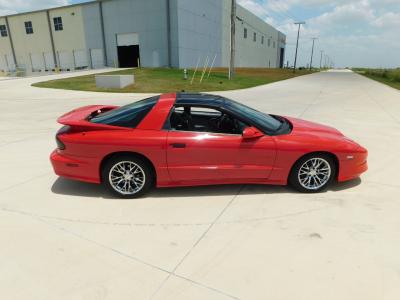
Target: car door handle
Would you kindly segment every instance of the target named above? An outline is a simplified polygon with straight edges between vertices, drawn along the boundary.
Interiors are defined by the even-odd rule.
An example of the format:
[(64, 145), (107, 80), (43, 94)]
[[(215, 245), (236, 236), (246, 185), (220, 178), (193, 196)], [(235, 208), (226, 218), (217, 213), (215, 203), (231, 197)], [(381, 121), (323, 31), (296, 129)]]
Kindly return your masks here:
[(182, 143), (171, 143), (170, 146), (172, 146), (174, 148), (186, 148), (186, 144)]

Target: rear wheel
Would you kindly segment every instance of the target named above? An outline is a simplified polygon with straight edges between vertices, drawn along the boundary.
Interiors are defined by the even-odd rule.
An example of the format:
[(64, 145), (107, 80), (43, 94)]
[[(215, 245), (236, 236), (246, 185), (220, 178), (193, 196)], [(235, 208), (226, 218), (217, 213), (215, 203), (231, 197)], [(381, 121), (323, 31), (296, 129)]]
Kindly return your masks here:
[(300, 192), (311, 193), (315, 193), (320, 192), (326, 189), (335, 177), (336, 173), (336, 166), (334, 161), (329, 155), (323, 154), (311, 154), (300, 159), (294, 166), (289, 177), (289, 181), (290, 185)]
[(104, 165), (102, 172), (102, 181), (105, 187), (113, 194), (121, 198), (136, 198), (141, 196), (149, 190), (154, 180), (154, 175), (151, 166), (144, 160), (138, 157), (127, 155), (119, 155), (108, 160)]

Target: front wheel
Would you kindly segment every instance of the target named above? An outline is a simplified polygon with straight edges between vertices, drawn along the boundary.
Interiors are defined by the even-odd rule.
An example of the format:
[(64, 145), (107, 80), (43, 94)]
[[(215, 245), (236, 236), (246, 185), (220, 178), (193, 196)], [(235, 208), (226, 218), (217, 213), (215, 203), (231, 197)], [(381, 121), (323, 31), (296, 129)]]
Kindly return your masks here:
[(136, 198), (146, 193), (150, 188), (154, 180), (154, 176), (151, 168), (146, 161), (138, 157), (126, 155), (121, 155), (112, 158), (105, 163), (102, 172), (102, 181), (105, 187), (113, 194), (121, 198)]
[(321, 154), (311, 154), (300, 159), (294, 166), (289, 177), (289, 181), (290, 185), (300, 192), (311, 193), (315, 193), (320, 192), (326, 189), (335, 177), (336, 173), (336, 166), (334, 161), (329, 155)]

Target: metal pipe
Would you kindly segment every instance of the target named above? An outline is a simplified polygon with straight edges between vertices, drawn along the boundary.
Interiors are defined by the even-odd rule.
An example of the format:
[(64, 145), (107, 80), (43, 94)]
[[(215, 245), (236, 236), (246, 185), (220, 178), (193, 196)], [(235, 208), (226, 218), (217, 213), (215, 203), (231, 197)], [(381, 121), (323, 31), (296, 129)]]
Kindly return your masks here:
[(16, 57), (15, 50), (12, 38), (12, 35), (8, 20), (8, 18), (7, 16), (5, 17), (7, 29), (10, 42), (11, 49), (12, 51), (13, 59), (15, 64), (15, 68), (17, 68), (17, 63), (18, 65)]
[(107, 66), (107, 52), (106, 48), (105, 31), (104, 21), (103, 10), (103, 5), (102, 1), (99, 1), (99, 6), (100, 20), (100, 24), (102, 36), (103, 52), (104, 65)]
[(57, 68), (58, 68), (57, 58), (56, 55), (55, 44), (53, 34), (52, 28), (50, 20), (50, 15), (49, 10), (46, 11), (47, 15), (48, 26), (50, 37), (52, 50), (54, 62), (54, 67)]
[(195, 70), (192, 77), (191, 84), (192, 85), (196, 74), (197, 72), (200, 61), (200, 56), (199, 56)]

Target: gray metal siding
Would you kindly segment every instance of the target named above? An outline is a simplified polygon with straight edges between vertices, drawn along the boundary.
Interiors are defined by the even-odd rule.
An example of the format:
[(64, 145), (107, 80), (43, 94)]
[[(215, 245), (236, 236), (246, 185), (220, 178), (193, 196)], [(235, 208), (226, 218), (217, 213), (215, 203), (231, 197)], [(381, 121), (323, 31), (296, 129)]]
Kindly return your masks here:
[(222, 49), (222, 1), (208, 0), (177, 0), (178, 30), (179, 39), (178, 43), (179, 55), (179, 65), (181, 68), (186, 67), (191, 67), (195, 66), (199, 58), (203, 66), (207, 55), (211, 61), (217, 53), (215, 65), (221, 65)]
[(117, 63), (117, 52), (116, 35), (123, 33), (139, 33), (140, 55), (141, 65), (145, 67), (160, 67), (168, 65), (168, 54), (167, 25), (166, 4), (165, 0), (119, 0), (117, 1), (108, 1), (103, 3), (103, 8), (105, 32), (107, 49), (107, 65), (112, 66)]
[(170, 23), (171, 52), (171, 66), (174, 67), (179, 67), (179, 37), (178, 30), (179, 26), (178, 13), (178, 0), (169, 0), (170, 2), (170, 19), (171, 25)]
[(99, 6), (97, 3), (90, 5), (86, 5), (82, 7), (82, 11), (84, 23), (85, 34), (86, 44), (89, 49), (103, 48), (102, 37)]
[(101, 28), (101, 20), (99, 3), (94, 3), (92, 4), (83, 6), (82, 11), (84, 26), (86, 43), (87, 49), (87, 56), (92, 66), (94, 65), (101, 64), (101, 62), (93, 62), (91, 55), (91, 49), (104, 49), (103, 42), (103, 38)]

